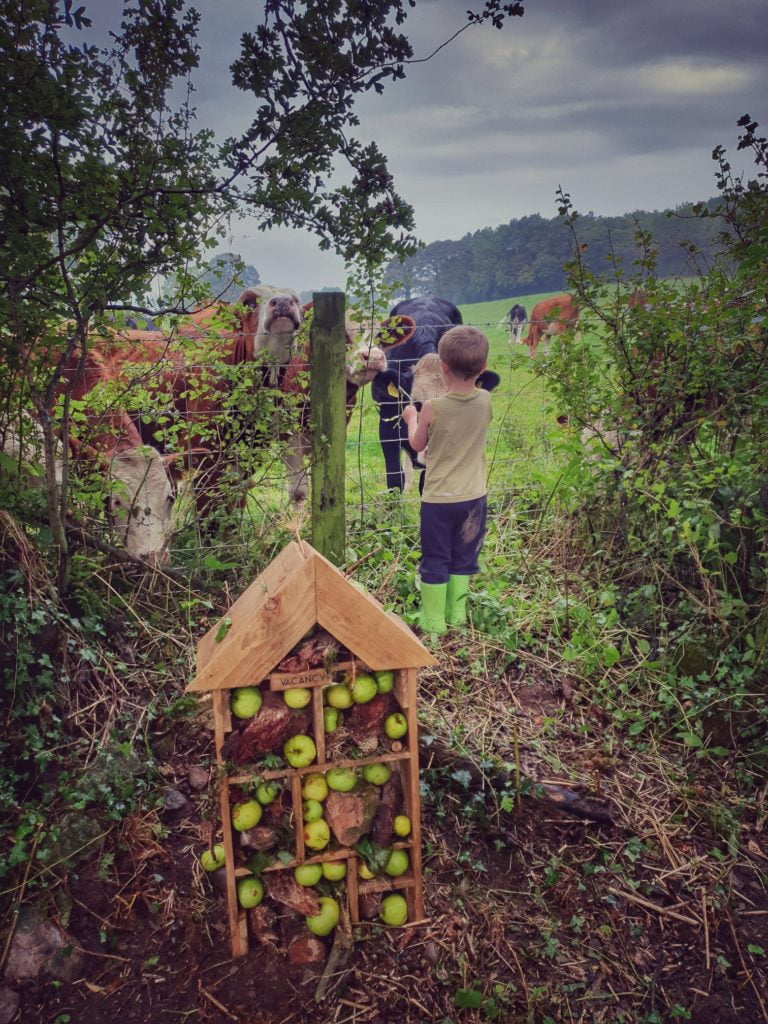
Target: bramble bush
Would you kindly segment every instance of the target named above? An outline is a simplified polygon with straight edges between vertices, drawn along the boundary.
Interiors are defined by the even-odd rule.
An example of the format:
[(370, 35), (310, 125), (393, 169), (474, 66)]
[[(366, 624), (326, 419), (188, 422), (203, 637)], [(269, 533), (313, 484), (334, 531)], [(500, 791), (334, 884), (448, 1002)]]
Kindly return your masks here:
[(696, 214), (721, 218), (721, 253), (712, 264), (704, 264), (694, 246), (687, 248), (693, 277), (672, 282), (657, 278), (657, 254), (652, 237), (638, 233), (641, 254), (630, 276), (617, 263), (612, 281), (590, 275), (580, 257), (578, 216), (567, 194), (561, 193), (561, 210), (573, 234), (576, 256), (568, 267), (569, 283), (590, 326), (589, 337), (562, 336), (535, 368), (551, 388), (558, 412), (567, 413), (570, 422), (562, 443), (570, 459), (558, 498), (578, 523), (577, 536), (591, 554), (594, 571), (617, 588), (616, 608), (623, 626), (642, 632), (650, 655), (643, 678), (656, 692), (656, 709), (673, 693), (659, 717), (692, 748), (740, 747), (766, 763), (765, 747), (768, 537), (768, 312), (768, 147), (750, 117), (743, 117), (739, 148), (753, 151), (757, 176), (745, 182), (735, 177), (721, 147), (715, 150), (721, 201), (714, 213), (702, 204)]

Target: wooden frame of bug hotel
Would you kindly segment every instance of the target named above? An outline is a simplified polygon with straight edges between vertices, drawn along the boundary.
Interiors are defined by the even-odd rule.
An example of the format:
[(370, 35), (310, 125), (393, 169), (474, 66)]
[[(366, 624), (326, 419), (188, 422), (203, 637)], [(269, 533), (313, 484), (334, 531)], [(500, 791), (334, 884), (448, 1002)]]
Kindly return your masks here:
[[(370, 906), (391, 893), (400, 893), (399, 906), (409, 925), (424, 918), (417, 729), (417, 670), (437, 662), (406, 625), (305, 542), (291, 542), (255, 580), (197, 645), (197, 672), (186, 691), (212, 694), (227, 903), (234, 957), (245, 955), (249, 947), (248, 912), (243, 905), (242, 880), (256, 875), (269, 902), (273, 872), (287, 872), (306, 864), (326, 865), (319, 892), (338, 895), (354, 925), (370, 914)], [(309, 776), (337, 784), (323, 804), (323, 825), (312, 826), (317, 810), (307, 798)], [(239, 830), (232, 816), (245, 803), (256, 806), (254, 794), (267, 802), (257, 812), (260, 828)], [(255, 715), (237, 718), (232, 701), (239, 688), (259, 704)], [(343, 864), (347, 867), (338, 889), (331, 889), (324, 876), (341, 876)], [(245, 840), (260, 842), (265, 849), (255, 855)], [(317, 664), (317, 643), (326, 645)]]

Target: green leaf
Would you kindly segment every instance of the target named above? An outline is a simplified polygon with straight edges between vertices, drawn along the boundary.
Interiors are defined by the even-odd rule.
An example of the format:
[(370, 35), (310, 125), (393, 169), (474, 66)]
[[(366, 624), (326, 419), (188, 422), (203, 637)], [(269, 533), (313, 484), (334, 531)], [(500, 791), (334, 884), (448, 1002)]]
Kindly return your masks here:
[(748, 952), (754, 955), (762, 956), (766, 953), (763, 947), (757, 944), (749, 943), (747, 947)]
[(479, 1009), (483, 1002), (483, 993), (474, 989), (458, 989), (454, 997), (454, 1002), (457, 1007), (465, 1009)]
[(230, 617), (225, 617), (220, 623), (214, 639), (216, 643), (220, 643), (227, 635), (232, 625), (232, 621)]
[(702, 746), (702, 739), (692, 732), (681, 733), (679, 737), (686, 746), (693, 748), (698, 748)]

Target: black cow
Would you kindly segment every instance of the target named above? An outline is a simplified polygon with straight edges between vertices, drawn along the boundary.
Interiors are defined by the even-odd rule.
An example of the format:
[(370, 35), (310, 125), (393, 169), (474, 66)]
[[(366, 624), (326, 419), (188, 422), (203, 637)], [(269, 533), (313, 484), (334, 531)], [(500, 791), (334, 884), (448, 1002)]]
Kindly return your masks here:
[(528, 321), (527, 314), (525, 307), (520, 304), (514, 304), (509, 311), (506, 318), (506, 322), (509, 332), (510, 343), (520, 343), (522, 339), (522, 330)]
[[(389, 318), (410, 318), (414, 325), (413, 332), (405, 341), (387, 346), (385, 342), (380, 342), (386, 355), (387, 369), (374, 377), (372, 383), (372, 396), (379, 408), (379, 436), (385, 463), (387, 488), (404, 490), (406, 475), (401, 465), (401, 448), (411, 464), (419, 470), (424, 469), (407, 440), (407, 427), (402, 418), (403, 409), (411, 400), (414, 366), (424, 355), (437, 352), (438, 343), (443, 334), (452, 327), (464, 323), (459, 309), (448, 300), (433, 296), (423, 296), (398, 302), (391, 310)], [(478, 385), (490, 391), (499, 384), (499, 376), (486, 370), (478, 379)]]
[(405, 475), (401, 465), (400, 449), (404, 450), (412, 464), (416, 464), (416, 454), (407, 442), (407, 428), (402, 419), (403, 408), (410, 402), (414, 366), (423, 355), (436, 352), (439, 340), (449, 328), (463, 323), (460, 311), (451, 301), (433, 296), (423, 296), (398, 302), (391, 310), (390, 317), (407, 316), (413, 320), (415, 327), (407, 341), (384, 348), (388, 368), (376, 376), (372, 383), (372, 396), (379, 408), (379, 436), (385, 463), (387, 488), (403, 490), (405, 485)]

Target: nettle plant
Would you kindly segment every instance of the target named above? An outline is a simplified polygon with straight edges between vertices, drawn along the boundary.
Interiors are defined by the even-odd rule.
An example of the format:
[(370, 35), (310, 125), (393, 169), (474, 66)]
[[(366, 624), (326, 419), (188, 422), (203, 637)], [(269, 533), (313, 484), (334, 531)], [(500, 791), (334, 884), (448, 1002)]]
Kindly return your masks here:
[(612, 282), (590, 274), (578, 242), (578, 216), (566, 194), (561, 193), (561, 211), (574, 237), (577, 257), (568, 265), (569, 285), (582, 309), (582, 330), (555, 343), (549, 356), (534, 365), (554, 395), (556, 408), (570, 419), (563, 441), (570, 455), (561, 495), (582, 522), (580, 537), (620, 589), (618, 607), (626, 624), (646, 632), (654, 650), (655, 665), (688, 692), (674, 707), (690, 745), (699, 746), (716, 736), (727, 743), (741, 733), (754, 734), (765, 702), (764, 670), (768, 623), (765, 606), (768, 547), (768, 316), (765, 309), (768, 292), (768, 147), (755, 133), (757, 125), (745, 116), (739, 148), (753, 151), (758, 172), (748, 183), (734, 177), (721, 147), (715, 151), (721, 200), (714, 212), (702, 203), (696, 214), (722, 218), (721, 254), (713, 264), (704, 266), (695, 247), (688, 247), (692, 277), (669, 282), (655, 277), (657, 252), (652, 238), (638, 230), (639, 255), (631, 278), (617, 264)]

